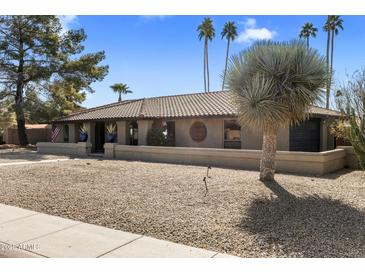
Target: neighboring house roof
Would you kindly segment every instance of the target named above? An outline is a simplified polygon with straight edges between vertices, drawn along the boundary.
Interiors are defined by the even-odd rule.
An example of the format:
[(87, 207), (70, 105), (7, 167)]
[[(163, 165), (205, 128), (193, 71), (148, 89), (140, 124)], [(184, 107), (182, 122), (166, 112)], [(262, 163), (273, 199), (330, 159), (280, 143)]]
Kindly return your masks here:
[[(232, 103), (229, 92), (225, 91), (218, 92), (196, 93), (179, 95), (155, 97), (124, 101), (106, 105), (81, 111), (59, 119), (54, 121), (57, 122), (100, 120), (115, 119), (155, 119), (162, 118), (169, 119), (173, 118), (220, 117), (233, 117), (237, 115), (236, 109)], [(339, 112), (318, 107), (312, 107), (310, 112), (317, 115), (336, 116), (340, 116)]]

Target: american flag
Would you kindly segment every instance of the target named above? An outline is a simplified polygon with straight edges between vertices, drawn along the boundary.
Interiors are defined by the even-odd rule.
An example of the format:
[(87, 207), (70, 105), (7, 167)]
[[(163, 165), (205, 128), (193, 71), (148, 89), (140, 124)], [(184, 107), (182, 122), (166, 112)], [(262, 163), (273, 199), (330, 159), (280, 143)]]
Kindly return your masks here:
[(52, 143), (54, 143), (57, 137), (60, 132), (61, 129), (59, 127), (55, 127), (52, 131), (51, 140)]

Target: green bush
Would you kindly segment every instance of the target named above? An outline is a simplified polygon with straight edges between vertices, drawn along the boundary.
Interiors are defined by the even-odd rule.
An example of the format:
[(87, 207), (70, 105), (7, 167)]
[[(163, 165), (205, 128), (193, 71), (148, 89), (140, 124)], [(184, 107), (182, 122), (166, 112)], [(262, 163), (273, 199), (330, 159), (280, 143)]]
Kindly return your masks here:
[(165, 132), (165, 129), (163, 128), (152, 128), (148, 133), (147, 140), (147, 144), (151, 146), (165, 146), (167, 143), (167, 138), (164, 132)]
[(360, 165), (363, 170), (365, 170), (365, 130), (364, 121), (358, 122), (356, 117), (357, 116), (353, 115), (350, 118), (350, 124), (351, 126), (348, 131), (348, 137), (353, 147), (355, 152), (358, 157)]

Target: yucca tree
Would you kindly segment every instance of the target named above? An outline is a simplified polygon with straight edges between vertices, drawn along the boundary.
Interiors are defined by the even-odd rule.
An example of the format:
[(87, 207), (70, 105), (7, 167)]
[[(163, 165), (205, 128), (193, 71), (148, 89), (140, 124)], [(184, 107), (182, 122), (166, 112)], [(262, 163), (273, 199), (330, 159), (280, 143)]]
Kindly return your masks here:
[(209, 92), (210, 88), (209, 70), (208, 53), (208, 42), (213, 40), (212, 39), (214, 38), (215, 34), (215, 30), (213, 25), (213, 21), (208, 17), (206, 17), (201, 24), (197, 27), (199, 41), (200, 39), (201, 41), (204, 37), (204, 89)]
[(307, 46), (309, 49), (309, 38), (312, 37), (316, 37), (316, 36), (318, 29), (314, 27), (314, 25), (312, 23), (308, 22), (303, 25), (299, 35), (300, 38), (304, 38), (306, 41)]
[[(327, 110), (329, 108), (330, 92), (332, 83), (333, 71), (333, 67), (334, 45), (334, 38), (336, 34), (336, 37), (339, 33), (339, 30), (343, 30), (343, 19), (338, 15), (329, 15), (325, 24), (324, 29), (327, 33), (327, 71), (328, 75), (327, 84), (326, 92), (327, 90), (326, 99), (326, 106)], [(331, 56), (329, 59), (329, 51)], [(331, 41), (331, 43), (329, 46), (329, 41)]]
[(221, 33), (221, 39), (227, 38), (227, 45), (226, 56), (224, 74), (223, 73), (222, 92), (224, 88), (226, 75), (228, 62), (230, 45), (231, 40), (233, 42), (237, 36), (238, 35), (237, 31), (237, 27), (234, 21), (230, 21), (226, 22)]
[(233, 101), (238, 111), (238, 115), (241, 125), (253, 129), (261, 129), (263, 133), (262, 155), (260, 163), (260, 180), (265, 181), (274, 181), (275, 161), (278, 131), (281, 127), (285, 127), (302, 122), (307, 118), (309, 107), (322, 98), (323, 93), (320, 89), (324, 86), (326, 79), (325, 59), (313, 48), (308, 49), (304, 43), (299, 41), (283, 42), (262, 41), (254, 44), (245, 51), (231, 57), (227, 71), (227, 87), (231, 92)]
[(122, 100), (122, 94), (124, 94), (124, 95), (129, 93), (133, 93), (128, 86), (128, 85), (121, 83), (117, 83), (109, 87), (113, 90), (113, 91), (119, 94), (118, 101), (119, 102), (123, 101)]

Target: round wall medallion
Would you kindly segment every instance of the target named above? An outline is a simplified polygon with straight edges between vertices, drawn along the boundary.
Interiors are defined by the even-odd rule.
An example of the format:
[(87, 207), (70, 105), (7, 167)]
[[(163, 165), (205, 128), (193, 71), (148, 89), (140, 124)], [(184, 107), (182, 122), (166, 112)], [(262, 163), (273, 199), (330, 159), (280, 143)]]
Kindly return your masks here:
[(190, 128), (190, 136), (193, 140), (197, 142), (201, 142), (206, 138), (207, 134), (207, 129), (204, 123), (199, 121), (197, 121), (192, 124)]

